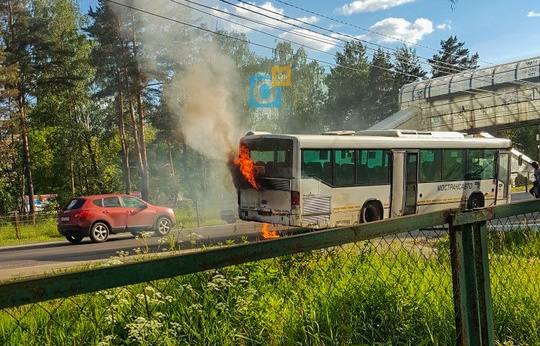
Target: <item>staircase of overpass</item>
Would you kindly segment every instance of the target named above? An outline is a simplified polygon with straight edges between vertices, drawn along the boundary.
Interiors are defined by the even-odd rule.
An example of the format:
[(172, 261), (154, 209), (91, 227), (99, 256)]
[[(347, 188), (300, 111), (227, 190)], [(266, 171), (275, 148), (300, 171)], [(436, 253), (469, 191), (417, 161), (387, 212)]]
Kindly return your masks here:
[(400, 110), (369, 129), (411, 129), (429, 131), (455, 131), (471, 133), (487, 132), (532, 125), (540, 125), (540, 57), (537, 57), (482, 69), (470, 70), (455, 74), (417, 82), (405, 85), (400, 89), (399, 96)]

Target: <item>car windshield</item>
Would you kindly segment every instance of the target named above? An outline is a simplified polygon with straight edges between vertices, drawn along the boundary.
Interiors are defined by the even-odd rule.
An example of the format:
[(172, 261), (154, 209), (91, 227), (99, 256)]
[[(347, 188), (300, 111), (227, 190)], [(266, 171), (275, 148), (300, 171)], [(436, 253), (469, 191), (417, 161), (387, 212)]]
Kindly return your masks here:
[(84, 205), (85, 201), (84, 199), (73, 199), (62, 209), (65, 210), (72, 210), (79, 209)]

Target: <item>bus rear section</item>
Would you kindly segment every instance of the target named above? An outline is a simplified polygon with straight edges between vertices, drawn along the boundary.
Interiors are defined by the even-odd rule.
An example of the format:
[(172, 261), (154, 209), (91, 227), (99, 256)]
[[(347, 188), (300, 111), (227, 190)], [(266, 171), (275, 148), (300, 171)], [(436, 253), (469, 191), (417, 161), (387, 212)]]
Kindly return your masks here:
[(294, 138), (274, 137), (270, 135), (259, 135), (257, 136), (246, 136), (241, 141), (241, 147), (247, 148), (249, 155), (248, 159), (252, 162), (253, 183), (238, 188), (238, 197), (239, 217), (243, 220), (294, 226), (298, 225), (298, 218), (300, 198), (297, 186), (293, 178), (295, 155), (295, 147), (296, 143)]

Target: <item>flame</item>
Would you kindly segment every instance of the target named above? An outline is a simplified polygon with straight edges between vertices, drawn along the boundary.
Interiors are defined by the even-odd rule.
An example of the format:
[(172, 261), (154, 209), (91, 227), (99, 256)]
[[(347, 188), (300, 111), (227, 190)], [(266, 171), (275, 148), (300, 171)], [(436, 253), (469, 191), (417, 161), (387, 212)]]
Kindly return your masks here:
[(269, 225), (266, 223), (264, 223), (262, 227), (262, 238), (265, 239), (271, 239), (278, 238), (280, 237), (278, 233), (274, 230), (269, 231), (268, 228)]
[(260, 188), (255, 179), (256, 170), (255, 172), (254, 164), (250, 157), (250, 151), (246, 145), (241, 145), (239, 152), (239, 157), (234, 159), (234, 164), (237, 165), (240, 171), (253, 188), (258, 189)]

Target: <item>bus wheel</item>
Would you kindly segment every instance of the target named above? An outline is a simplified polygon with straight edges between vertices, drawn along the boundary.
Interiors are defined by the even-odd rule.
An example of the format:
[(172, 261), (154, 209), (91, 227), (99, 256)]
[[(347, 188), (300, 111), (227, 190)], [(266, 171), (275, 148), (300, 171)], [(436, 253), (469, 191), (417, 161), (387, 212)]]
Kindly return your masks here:
[(361, 212), (361, 221), (362, 223), (371, 222), (375, 221), (382, 220), (382, 213), (380, 209), (376, 203), (370, 202), (372, 203), (367, 203), (363, 208)]
[(485, 203), (485, 199), (483, 194), (477, 193), (473, 193), (469, 198), (467, 202), (467, 209), (472, 210), (472, 209), (484, 207)]

